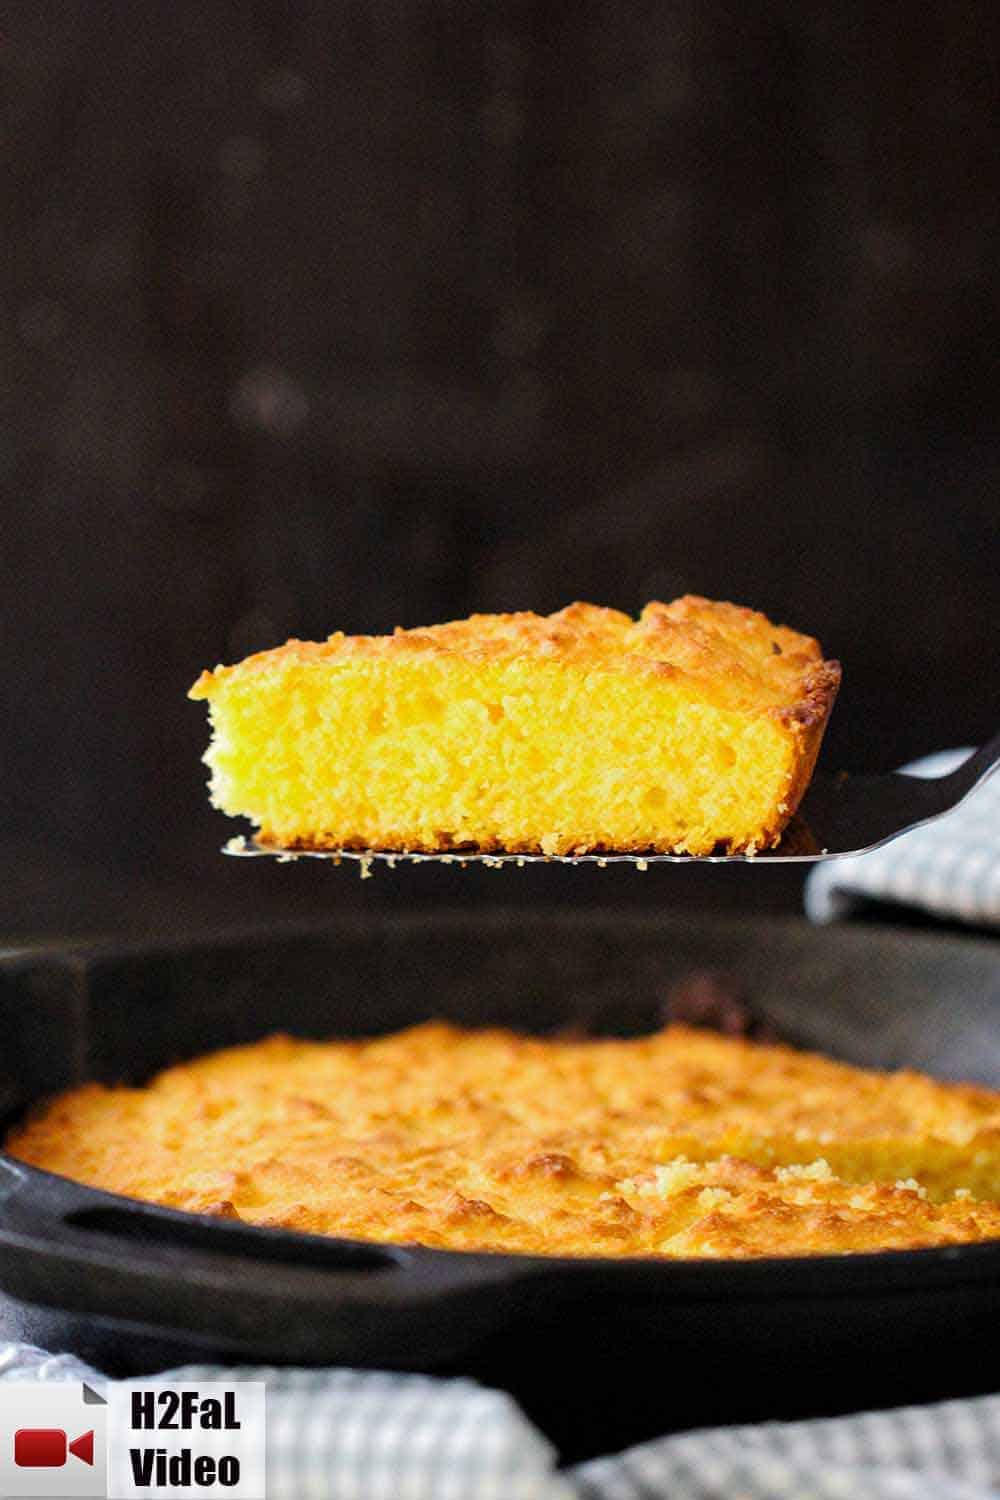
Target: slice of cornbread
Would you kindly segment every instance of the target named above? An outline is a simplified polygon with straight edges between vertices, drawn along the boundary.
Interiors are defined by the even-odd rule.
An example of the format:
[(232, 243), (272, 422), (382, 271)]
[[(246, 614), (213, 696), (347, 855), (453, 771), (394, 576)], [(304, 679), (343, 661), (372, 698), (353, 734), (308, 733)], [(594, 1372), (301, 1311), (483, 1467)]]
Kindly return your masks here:
[(546, 618), (530, 613), (487, 615), (383, 637), (332, 635), (324, 644), (295, 641), (201, 676), (190, 696), (208, 700), (215, 733), (207, 755), (215, 805), (254, 821), (261, 842), (282, 847), (566, 854), (590, 851), (709, 853), (717, 848), (751, 852), (776, 844), (808, 783), (839, 682), (839, 664), (824, 660), (817, 642), (746, 608), (687, 595), (669, 604), (649, 603), (637, 621), (617, 611), (578, 602)]

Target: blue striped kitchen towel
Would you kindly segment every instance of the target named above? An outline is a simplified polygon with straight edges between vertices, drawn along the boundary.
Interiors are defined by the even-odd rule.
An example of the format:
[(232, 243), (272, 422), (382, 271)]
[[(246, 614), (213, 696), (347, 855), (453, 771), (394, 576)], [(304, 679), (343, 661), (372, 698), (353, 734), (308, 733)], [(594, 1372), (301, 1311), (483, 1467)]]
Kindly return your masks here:
[[(462, 1379), (364, 1371), (192, 1366), (166, 1373), (163, 1379), (264, 1381), (267, 1387), (267, 1500), (996, 1500), (1000, 1493), (1000, 1395), (951, 1401), (932, 1406), (792, 1423), (769, 1423), (677, 1434), (568, 1469), (558, 1469), (556, 1452), (507, 1395)], [(0, 1350), (0, 1380), (85, 1380), (99, 1388), (106, 1383), (97, 1372), (71, 1358), (13, 1345)]]
[[(869, 853), (815, 865), (805, 887), (806, 912), (814, 921), (829, 922), (849, 914), (861, 904), (872, 900), (914, 907), (939, 917), (985, 927), (1000, 927), (1000, 772), (987, 779), (957, 809)], [(964, 749), (934, 754), (903, 769), (920, 776), (945, 775), (972, 752)]]

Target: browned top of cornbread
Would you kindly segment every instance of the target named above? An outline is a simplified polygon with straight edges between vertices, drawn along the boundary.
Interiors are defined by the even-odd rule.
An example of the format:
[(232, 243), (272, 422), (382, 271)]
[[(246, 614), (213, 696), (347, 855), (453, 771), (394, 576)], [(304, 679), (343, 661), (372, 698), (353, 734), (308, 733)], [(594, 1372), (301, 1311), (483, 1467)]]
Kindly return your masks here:
[(18, 1157), (94, 1185), (190, 1210), (314, 1232), (453, 1248), (612, 1256), (735, 1257), (846, 1252), (1000, 1239), (1000, 1094), (903, 1072), (890, 1075), (861, 1070), (784, 1047), (724, 1038), (680, 1026), (633, 1040), (533, 1039), (502, 1031), (463, 1031), (435, 1023), (375, 1040), (314, 1043), (279, 1037), (175, 1067), (140, 1090), (89, 1085), (61, 1097), (9, 1139)]
[(772, 624), (763, 614), (734, 604), (687, 595), (668, 604), (649, 602), (637, 621), (616, 610), (578, 602), (546, 617), (529, 612), (474, 615), (467, 619), (410, 630), (398, 628), (392, 636), (348, 636), (338, 631), (322, 643), (289, 640), (284, 646), (253, 655), (237, 665), (204, 672), (190, 691), (193, 698), (208, 698), (233, 673), (277, 669), (287, 663), (333, 664), (344, 658), (401, 659), (428, 652), (487, 662), (515, 658), (538, 658), (578, 665), (589, 671), (678, 676), (700, 697), (740, 711), (776, 712), (806, 726), (826, 718), (841, 678), (838, 663), (824, 660), (818, 642), (787, 627)]

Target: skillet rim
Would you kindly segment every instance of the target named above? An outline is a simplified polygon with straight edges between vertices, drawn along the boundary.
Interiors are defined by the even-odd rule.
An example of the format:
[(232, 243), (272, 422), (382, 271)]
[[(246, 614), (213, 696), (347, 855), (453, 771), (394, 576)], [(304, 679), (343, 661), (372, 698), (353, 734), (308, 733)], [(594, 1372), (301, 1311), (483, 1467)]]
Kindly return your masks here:
[[(37, 1215), (38, 1233), (32, 1233), (35, 1204), (25, 1204), (17, 1188), (0, 1199), (4, 1207), (14, 1203), (14, 1225), (0, 1214), (0, 1256), (5, 1246), (30, 1244), (44, 1255), (47, 1247), (62, 1253), (80, 1249), (72, 1258), (86, 1265), (102, 1261), (119, 1266), (123, 1247), (130, 1247), (134, 1266), (140, 1246), (150, 1263), (177, 1260), (191, 1263), (196, 1271), (238, 1263), (259, 1269), (274, 1268), (271, 1260), (251, 1254), (254, 1244), (328, 1251), (332, 1255), (358, 1253), (383, 1263), (360, 1269), (361, 1277), (386, 1271), (406, 1274), (427, 1267), (508, 1271), (515, 1280), (527, 1276), (601, 1274), (670, 1276), (679, 1282), (678, 1294), (686, 1290), (683, 1282), (778, 1279), (777, 1296), (822, 1295), (833, 1297), (862, 1289), (855, 1286), (804, 1289), (794, 1284), (796, 1278), (814, 1275), (873, 1282), (863, 1289), (872, 1295), (886, 1295), (885, 1279), (921, 1270), (946, 1273), (950, 1286), (1000, 1277), (1000, 1238), (947, 1245), (813, 1255), (734, 1257), (586, 1256), (540, 1255), (515, 1251), (463, 1250), (403, 1242), (360, 1240), (215, 1218), (88, 1186), (0, 1151), (0, 1170), (22, 1178), (27, 1191), (34, 1180), (44, 1188), (43, 1199), (66, 1194), (65, 1211)], [(65, 1237), (74, 1216), (92, 1207), (134, 1216), (138, 1223), (210, 1231), (219, 1241), (218, 1248), (199, 1249), (156, 1239), (86, 1228), (94, 1250)], [(289, 1258), (280, 1262), (281, 1272), (305, 1271), (330, 1281), (344, 1274), (359, 1274), (350, 1265), (321, 1267)], [(454, 1279), (465, 1287), (479, 1278), (460, 1275)], [(17, 1225), (20, 1209), (28, 1220), (24, 1230)], [(118, 1250), (106, 1256), (99, 1252), (118, 1244)], [(451, 1279), (445, 1274), (439, 1284), (446, 1287)]]
[(287, 917), (262, 925), (250, 922), (228, 923), (148, 935), (77, 935), (0, 946), (0, 972), (47, 960), (89, 964), (131, 959), (161, 959), (248, 945), (338, 936), (426, 934), (431, 927), (456, 935), (467, 929), (501, 933), (553, 927), (586, 930), (599, 926), (618, 932), (683, 929), (698, 925), (734, 937), (750, 928), (778, 930), (785, 934), (810, 933), (818, 942), (862, 946), (873, 941), (881, 947), (941, 953), (945, 948), (1000, 960), (1000, 937), (985, 929), (939, 927), (917, 920), (912, 924), (887, 920), (812, 922), (802, 912), (759, 909), (749, 911), (680, 905), (663, 912), (651, 907), (612, 908), (538, 903), (527, 906), (512, 905), (387, 907), (365, 913), (360, 909), (342, 909), (321, 917)]

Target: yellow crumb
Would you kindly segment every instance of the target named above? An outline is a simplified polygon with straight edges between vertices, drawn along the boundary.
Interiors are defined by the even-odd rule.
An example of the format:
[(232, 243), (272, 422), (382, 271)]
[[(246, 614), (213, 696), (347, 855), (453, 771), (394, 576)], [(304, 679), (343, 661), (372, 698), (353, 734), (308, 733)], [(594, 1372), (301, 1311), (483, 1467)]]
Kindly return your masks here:
[(638, 618), (580, 602), (545, 618), (531, 613), (487, 615), (382, 637), (333, 635), (324, 643), (295, 642), (201, 675), (190, 696), (208, 701), (214, 734), (207, 756), (215, 805), (258, 825), (260, 841), (278, 847), (564, 854), (601, 851), (707, 853), (717, 848), (753, 853), (775, 844), (805, 792), (839, 683), (839, 666), (824, 659), (817, 642), (739, 606), (688, 596), (669, 604), (649, 603)]

